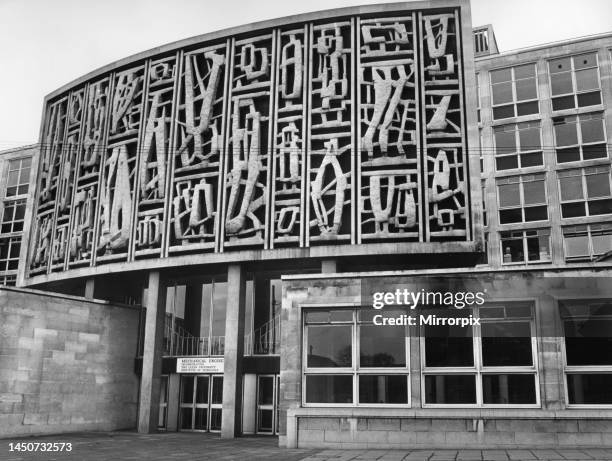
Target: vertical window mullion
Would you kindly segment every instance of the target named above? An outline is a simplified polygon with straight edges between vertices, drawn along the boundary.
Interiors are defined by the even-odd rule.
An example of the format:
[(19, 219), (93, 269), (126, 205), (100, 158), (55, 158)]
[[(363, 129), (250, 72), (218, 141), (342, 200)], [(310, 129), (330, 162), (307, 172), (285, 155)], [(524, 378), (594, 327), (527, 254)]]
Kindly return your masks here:
[[(480, 407), (483, 403), (482, 376), (481, 377), (482, 363), (482, 336), (481, 325), (475, 325), (472, 327), (473, 343), (473, 347), (474, 367), (476, 371), (475, 375), (476, 395), (476, 405)], [(479, 309), (476, 305), (474, 308), (474, 313), (477, 318), (479, 317)]]
[(352, 337), (353, 337), (352, 351), (353, 355), (352, 369), (353, 381), (353, 399), (352, 406), (357, 406), (359, 402), (358, 374), (358, 370), (360, 370), (360, 364), (358, 361), (360, 357), (360, 344), (359, 337), (360, 331), (357, 330), (361, 328), (357, 321), (358, 314), (357, 313), (357, 309), (353, 309), (352, 315), (353, 321), (352, 329), (353, 331)]
[(513, 66), (511, 69), (511, 74), (512, 100), (514, 117), (517, 117), (517, 96), (516, 87), (515, 70)]

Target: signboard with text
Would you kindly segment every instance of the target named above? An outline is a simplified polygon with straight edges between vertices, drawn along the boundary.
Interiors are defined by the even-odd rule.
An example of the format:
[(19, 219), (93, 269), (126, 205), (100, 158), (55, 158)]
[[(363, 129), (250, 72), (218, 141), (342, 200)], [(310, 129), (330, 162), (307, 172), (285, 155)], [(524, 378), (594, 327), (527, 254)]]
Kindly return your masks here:
[(218, 357), (214, 358), (208, 357), (190, 357), (186, 358), (177, 358), (177, 364), (176, 373), (214, 373), (216, 374), (224, 372), (224, 357)]

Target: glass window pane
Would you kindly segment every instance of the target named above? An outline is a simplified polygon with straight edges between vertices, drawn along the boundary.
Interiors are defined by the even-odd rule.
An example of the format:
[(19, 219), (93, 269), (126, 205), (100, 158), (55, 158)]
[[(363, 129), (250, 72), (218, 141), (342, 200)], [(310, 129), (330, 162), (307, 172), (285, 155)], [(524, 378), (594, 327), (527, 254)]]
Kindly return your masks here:
[(212, 408), (211, 411), (210, 430), (213, 431), (220, 431), (221, 429), (222, 413), (222, 409), (218, 408)]
[(514, 169), (519, 167), (518, 160), (518, 155), (510, 155), (508, 156), (503, 156), (495, 158), (496, 166), (496, 170), (501, 170)]
[(359, 403), (364, 404), (408, 404), (408, 388), (407, 381), (408, 377), (404, 375), (361, 375), (359, 378)]
[(612, 392), (609, 391), (612, 389), (612, 374), (568, 374), (567, 377), (569, 404), (612, 404)]
[(598, 75), (597, 68), (591, 68), (580, 70), (575, 72), (577, 91), (583, 91), (597, 89), (599, 88)]
[(521, 167), (525, 168), (527, 167), (543, 165), (543, 156), (542, 152), (532, 152), (534, 153), (522, 154), (520, 156)]
[(575, 100), (573, 95), (569, 96), (566, 96), (554, 98), (552, 100), (552, 105), (553, 111), (557, 111), (561, 110), (570, 109), (575, 107)]
[(513, 153), (517, 151), (516, 146), (516, 140), (515, 131), (512, 129), (511, 131), (501, 130), (495, 130), (494, 134), (495, 138), (496, 155)]
[(569, 235), (564, 237), (565, 243), (566, 256), (570, 257), (589, 256), (589, 241), (587, 235), (581, 235), (569, 236)]
[(493, 118), (496, 120), (514, 117), (515, 115), (514, 110), (514, 106), (512, 105), (507, 105), (505, 106), (493, 107)]
[(535, 181), (523, 182), (524, 196), (524, 201), (525, 205), (546, 203), (545, 182), (542, 180)]
[(560, 185), (561, 199), (563, 201), (575, 200), (579, 200), (584, 198), (583, 193), (582, 180), (581, 176), (572, 176), (566, 177), (559, 178)]
[(221, 404), (223, 399), (223, 376), (212, 376), (213, 385), (211, 399), (211, 404)]
[(520, 184), (502, 184), (498, 185), (498, 190), (500, 207), (520, 206)]
[(593, 119), (589, 119), (580, 121), (582, 139), (582, 143), (602, 142), (605, 140), (603, 124), (603, 120), (600, 118)]
[(531, 261), (550, 260), (549, 247), (549, 234), (544, 234), (526, 238), (527, 242), (528, 260)]
[(584, 107), (601, 104), (601, 97), (599, 91), (594, 92), (586, 93), (582, 93), (578, 95), (577, 94), (578, 104), (579, 107)]
[(194, 376), (182, 376), (181, 379), (181, 403), (193, 403), (193, 392)]
[(428, 404), (472, 404), (476, 403), (476, 387), (474, 375), (425, 375), (425, 402)]
[(193, 430), (208, 430), (208, 423), (207, 419), (208, 413), (208, 408), (195, 408), (195, 418)]
[(529, 322), (496, 322), (494, 323), (483, 323), (481, 330), (482, 334), (482, 353), (484, 366), (529, 366), (533, 364), (531, 342), (531, 331)]
[(590, 53), (573, 57), (574, 65), (574, 69), (582, 69), (588, 67), (592, 67), (597, 66), (597, 58), (596, 53)]
[(512, 83), (510, 82), (495, 84), (492, 86), (493, 100), (493, 104), (496, 105), (508, 103), (513, 101), (512, 88)]
[(608, 156), (606, 146), (606, 144), (593, 144), (595, 145), (583, 146), (583, 159), (586, 160), (600, 158), (604, 158)]
[(524, 218), (526, 222), (539, 221), (548, 219), (547, 210), (547, 204), (542, 206), (533, 206), (524, 208)]
[(612, 320), (600, 318), (591, 318), (589, 319), (567, 319), (564, 323), (567, 366), (601, 366), (612, 365)]
[(571, 147), (562, 149), (560, 148), (556, 149), (556, 155), (557, 163), (564, 163), (577, 161), (581, 161), (580, 154), (580, 149), (577, 145), (576, 147)]
[(350, 367), (352, 364), (352, 326), (348, 325), (307, 325), (307, 367)]
[(531, 77), (535, 77), (535, 65), (533, 64), (528, 64), (526, 65), (518, 66), (514, 67), (515, 79), (519, 79)]
[(517, 104), (517, 116), (523, 116), (533, 114), (535, 114), (539, 112), (539, 105), (538, 101), (531, 101), (533, 102), (529, 102), (521, 103)]
[(524, 256), (523, 237), (520, 238), (514, 238), (504, 239), (503, 237), (501, 241), (503, 250), (503, 263), (524, 262)]
[(306, 375), (306, 403), (353, 403), (353, 379), (352, 375)]
[(536, 99), (537, 97), (536, 81), (533, 77), (528, 79), (522, 79), (515, 82), (516, 87), (516, 91), (517, 101), (523, 101), (527, 100)]
[(571, 61), (570, 57), (566, 57), (558, 59), (552, 60), (549, 63), (549, 70), (551, 74), (556, 73), (563, 72), (571, 70)]
[(360, 325), (360, 367), (402, 367), (406, 365), (406, 336), (405, 327), (401, 326), (394, 326)]
[[(425, 326), (425, 363), (427, 367), (444, 367), (467, 366), (473, 366), (474, 361), (473, 354), (473, 348), (472, 329), (458, 326)], [(450, 313), (433, 310), (426, 311), (421, 313), (426, 316), (430, 314), (449, 317)], [(454, 312), (453, 315), (458, 317), (463, 316), (468, 316), (469, 313)]]
[(487, 404), (536, 404), (535, 376), (530, 374), (483, 374), (483, 402)]
[(601, 199), (597, 200), (589, 200), (588, 205), (589, 215), (596, 215), (607, 214), (612, 213), (612, 199)]
[(610, 195), (610, 184), (609, 173), (599, 173), (595, 174), (590, 174), (586, 175), (587, 195), (589, 198), (598, 197), (606, 197)]
[(215, 282), (213, 285), (213, 311), (212, 332), (212, 336), (224, 336), (225, 334), (226, 306), (227, 298), (227, 282)]
[(573, 92), (572, 81), (572, 77), (570, 72), (565, 73), (553, 74), (552, 73), (551, 78), (552, 95), (559, 95), (571, 93)]
[(193, 429), (192, 422), (192, 408), (181, 408), (180, 417), (181, 422), (180, 424), (180, 428), (184, 430), (189, 430)]
[(541, 150), (540, 131), (539, 127), (527, 127), (519, 130), (520, 151)]
[(209, 388), (209, 376), (198, 376), (197, 378), (196, 399), (196, 403), (201, 404), (208, 402)]
[(500, 222), (502, 224), (521, 222), (523, 220), (521, 208), (515, 208), (517, 209), (499, 210)]
[(599, 255), (605, 253), (612, 250), (612, 235), (608, 234), (596, 234), (591, 237), (593, 249), (593, 255)]
[(490, 71), (491, 81), (493, 84), (503, 82), (508, 82), (512, 80), (511, 68), (507, 68), (505, 69), (501, 69)]
[(261, 405), (273, 405), (274, 381), (274, 376), (260, 376), (258, 383), (258, 403)]
[(556, 145), (559, 146), (567, 146), (574, 145), (578, 144), (577, 129), (576, 123), (565, 123), (561, 124), (554, 124)]

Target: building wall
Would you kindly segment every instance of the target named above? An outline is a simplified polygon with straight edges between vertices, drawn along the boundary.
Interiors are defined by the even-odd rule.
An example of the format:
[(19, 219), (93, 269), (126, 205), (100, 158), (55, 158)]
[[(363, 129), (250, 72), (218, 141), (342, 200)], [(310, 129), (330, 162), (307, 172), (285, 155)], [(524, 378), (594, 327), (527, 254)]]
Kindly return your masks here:
[(18, 271), (20, 255), (20, 250), (22, 246), (22, 236), (25, 231), (24, 227), (25, 217), (31, 204), (34, 188), (28, 187), (36, 176), (33, 164), (38, 151), (38, 146), (26, 146), (0, 152), (0, 285), (15, 285), (18, 278)]
[(91, 430), (109, 430), (134, 428), (136, 424), (138, 379), (134, 371), (134, 360), (137, 338), (138, 310), (80, 298), (63, 296), (29, 290), (3, 288), (0, 292), (0, 435), (9, 436)]
[[(612, 408), (610, 404), (592, 405), (572, 404), (567, 395), (564, 335), (559, 300), (609, 300), (612, 296), (608, 281), (611, 273), (608, 267), (595, 270), (488, 271), (478, 270), (469, 273), (463, 270), (400, 273), (362, 273), (319, 276), (288, 276), (284, 278), (282, 315), (281, 392), (281, 417), (280, 444), (289, 447), (336, 447), (367, 448), (410, 447), (502, 447), (580, 445), (600, 446), (612, 443)], [(430, 373), (424, 363), (425, 344), (415, 328), (410, 330), (408, 365), (403, 374), (409, 374), (408, 403), (394, 406), (350, 404), (307, 404), (304, 387), (306, 370), (304, 335), (305, 309), (344, 309), (367, 308), (372, 304), (371, 292), (393, 292), (398, 288), (413, 291), (440, 290), (440, 287), (486, 293), (486, 303), (530, 302), (533, 306), (532, 333), (534, 360), (532, 368), (522, 370), (536, 378), (534, 403), (527, 405), (497, 404), (434, 404), (426, 402), (424, 376)], [(598, 369), (603, 373), (612, 373), (612, 366)], [(484, 373), (487, 368), (477, 364), (477, 373)], [(343, 373), (326, 367), (326, 374)], [(377, 374), (395, 373), (391, 368)], [(382, 339), (385, 327), (380, 327)], [(357, 368), (358, 377), (364, 372)], [(437, 368), (433, 373), (444, 373)], [(513, 373), (507, 369), (501, 373)]]
[[(549, 263), (557, 264), (581, 262), (594, 259), (612, 248), (612, 206), (602, 213), (576, 217), (563, 216), (561, 206), (562, 198), (558, 175), (581, 168), (608, 168), (608, 189), (610, 185), (610, 138), (612, 134), (612, 34), (602, 34), (598, 36), (572, 40), (484, 57), (476, 58), (476, 69), (479, 92), (479, 105), (480, 149), (484, 203), (487, 219), (485, 229), (488, 247), (488, 263), (494, 267)], [(596, 88), (600, 94), (600, 104), (576, 104), (575, 108), (561, 108), (553, 106), (554, 94), (549, 64), (554, 60), (565, 57), (583, 56), (592, 53), (597, 57), (597, 81), (595, 85), (587, 84), (587, 88)], [(513, 223), (500, 223), (500, 202), (504, 197), (498, 191), (498, 182), (519, 176), (544, 175), (548, 212), (546, 218)], [(535, 66), (535, 78), (539, 108), (536, 112), (522, 115), (517, 112), (514, 117), (495, 117), (493, 107), (501, 105), (493, 99), (492, 73), (502, 69), (516, 68), (523, 65)], [(558, 162), (557, 155), (562, 144), (556, 135), (556, 125), (563, 117), (586, 117), (599, 114), (603, 119), (604, 139), (598, 143), (607, 154), (588, 159), (582, 155), (576, 161)], [(540, 146), (521, 150), (541, 151), (543, 161), (539, 165), (504, 169), (496, 168), (496, 162), (501, 154), (511, 152), (496, 145), (495, 130), (523, 123), (539, 124), (541, 133)], [(502, 253), (505, 249), (501, 241), (502, 233), (524, 231), (533, 231), (538, 229), (550, 232), (550, 242), (547, 249), (548, 256), (521, 263), (504, 260)], [(607, 245), (582, 257), (570, 257), (564, 235), (572, 226), (591, 225), (591, 233), (595, 230), (607, 236)], [(574, 94), (589, 93), (577, 86), (578, 76), (573, 74)], [(603, 197), (610, 197), (611, 193), (603, 193)]]

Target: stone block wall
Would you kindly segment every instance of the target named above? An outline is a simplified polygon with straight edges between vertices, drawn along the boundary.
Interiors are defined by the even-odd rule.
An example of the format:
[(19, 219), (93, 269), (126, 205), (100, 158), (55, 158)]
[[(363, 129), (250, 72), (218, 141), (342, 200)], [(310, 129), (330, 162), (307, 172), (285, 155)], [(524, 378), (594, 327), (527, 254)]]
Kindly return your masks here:
[(0, 293), (0, 437), (88, 430), (110, 430), (136, 427), (138, 392), (138, 379), (134, 371), (134, 359), (136, 351), (138, 324), (138, 310), (80, 298), (58, 295), (31, 290), (1, 288)]
[(451, 419), (429, 418), (378, 418), (298, 417), (298, 447), (373, 448), (428, 448), (435, 447), (458, 448), (481, 447), (515, 448), (520, 447), (573, 447), (612, 446), (612, 419), (481, 419), (455, 418)]

